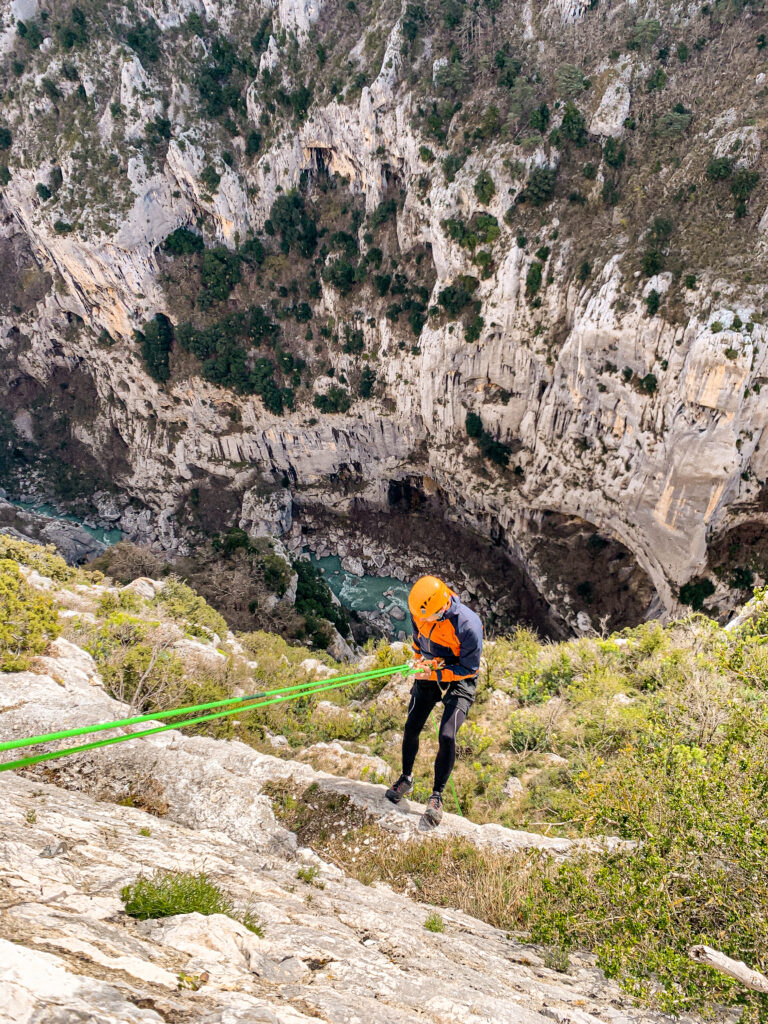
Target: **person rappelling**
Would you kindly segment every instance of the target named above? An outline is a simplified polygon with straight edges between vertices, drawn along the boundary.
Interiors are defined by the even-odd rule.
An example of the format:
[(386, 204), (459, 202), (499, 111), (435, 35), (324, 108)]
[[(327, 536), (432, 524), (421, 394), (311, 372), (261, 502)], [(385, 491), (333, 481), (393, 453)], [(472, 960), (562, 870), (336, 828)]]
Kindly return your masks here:
[(410, 592), (408, 602), (413, 625), (413, 646), (418, 674), (413, 685), (402, 742), (402, 775), (384, 795), (396, 805), (413, 789), (413, 769), (419, 746), (419, 736), (431, 712), (440, 700), (444, 706), (439, 732), (439, 745), (434, 767), (434, 786), (423, 817), (430, 826), (437, 826), (442, 819), (443, 792), (454, 766), (456, 754), (456, 736), (474, 700), (483, 642), (482, 624), (478, 615), (460, 601), (456, 593), (437, 577), (425, 576), (417, 580)]

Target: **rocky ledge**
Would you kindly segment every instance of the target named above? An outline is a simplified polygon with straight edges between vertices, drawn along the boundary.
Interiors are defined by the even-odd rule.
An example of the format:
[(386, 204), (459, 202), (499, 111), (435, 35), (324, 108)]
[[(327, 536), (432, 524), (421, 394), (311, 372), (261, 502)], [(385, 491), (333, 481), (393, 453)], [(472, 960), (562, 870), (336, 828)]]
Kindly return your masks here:
[[(376, 787), (315, 772), (309, 766), (260, 754), (243, 745), (173, 732), (73, 757), (3, 777), (0, 805), (4, 823), (0, 934), (0, 997), (7, 1019), (17, 1024), (72, 1015), (96, 1024), (196, 1019), (207, 1024), (329, 1022), (464, 1022), (611, 1024), (658, 1020), (658, 1016), (635, 1008), (586, 956), (572, 956), (568, 975), (546, 968), (543, 952), (460, 912), (441, 909), (445, 930), (434, 934), (423, 927), (431, 909), (380, 884), (366, 887), (298, 845), (295, 836), (278, 824), (263, 788), (268, 781), (291, 779), (300, 784), (314, 782), (349, 796), (393, 832), (393, 843), (403, 834), (431, 841), (418, 827), (419, 806), (391, 809)], [(44, 671), (4, 674), (0, 733), (7, 738), (122, 716), (127, 708), (106, 695), (91, 657), (71, 643), (59, 640), (39, 667)], [(125, 885), (157, 870), (204, 871), (259, 923), (257, 935), (229, 916), (188, 914), (140, 922), (126, 915), (119, 895)], [(468, 822), (448, 814), (441, 831), (500, 848), (549, 847), (556, 856), (568, 855), (570, 842)], [(305, 884), (297, 871), (312, 868), (315, 884)], [(152, 805), (153, 815), (130, 804)]]

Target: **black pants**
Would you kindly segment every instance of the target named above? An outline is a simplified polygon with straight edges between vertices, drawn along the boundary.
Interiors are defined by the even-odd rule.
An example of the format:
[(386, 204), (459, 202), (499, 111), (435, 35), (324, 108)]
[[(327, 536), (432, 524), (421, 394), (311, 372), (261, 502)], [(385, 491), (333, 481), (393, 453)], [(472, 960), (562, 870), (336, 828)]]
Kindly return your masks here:
[(443, 698), (440, 690), (436, 683), (429, 681), (416, 681), (413, 688), (403, 735), (402, 752), (403, 774), (411, 776), (419, 746), (419, 736), (431, 712), (439, 701), (443, 699), (444, 709), (439, 729), (439, 747), (434, 770), (434, 791), (441, 793), (447, 783), (454, 766), (456, 754), (456, 734), (466, 717), (473, 700), (466, 696), (459, 696), (449, 693)]

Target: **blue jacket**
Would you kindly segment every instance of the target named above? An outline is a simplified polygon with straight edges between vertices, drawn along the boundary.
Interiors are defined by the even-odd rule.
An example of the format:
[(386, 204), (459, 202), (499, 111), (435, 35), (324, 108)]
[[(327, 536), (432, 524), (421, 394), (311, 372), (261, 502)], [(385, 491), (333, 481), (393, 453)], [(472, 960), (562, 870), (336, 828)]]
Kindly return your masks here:
[[(480, 665), (483, 642), (482, 622), (477, 614), (461, 602), (456, 594), (452, 594), (449, 609), (442, 619), (435, 622), (425, 622), (413, 618), (413, 647), (415, 652), (426, 659), (442, 658), (445, 662), (445, 668), (431, 670), (430, 678), (443, 687), (455, 683), (460, 685), (451, 688), (459, 692), (466, 690), (473, 692)], [(473, 685), (461, 685), (465, 681)]]

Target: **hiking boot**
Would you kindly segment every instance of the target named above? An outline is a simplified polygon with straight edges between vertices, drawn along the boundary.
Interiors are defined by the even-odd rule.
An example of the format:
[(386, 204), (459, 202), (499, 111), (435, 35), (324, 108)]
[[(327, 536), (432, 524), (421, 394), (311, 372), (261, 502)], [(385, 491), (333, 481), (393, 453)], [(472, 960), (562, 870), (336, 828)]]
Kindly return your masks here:
[(436, 826), (441, 822), (443, 814), (443, 809), (442, 794), (437, 792), (433, 792), (427, 803), (424, 817), (429, 824)]
[(388, 789), (385, 793), (386, 798), (395, 804), (399, 803), (405, 795), (413, 789), (413, 781), (407, 775), (401, 775), (394, 785)]

